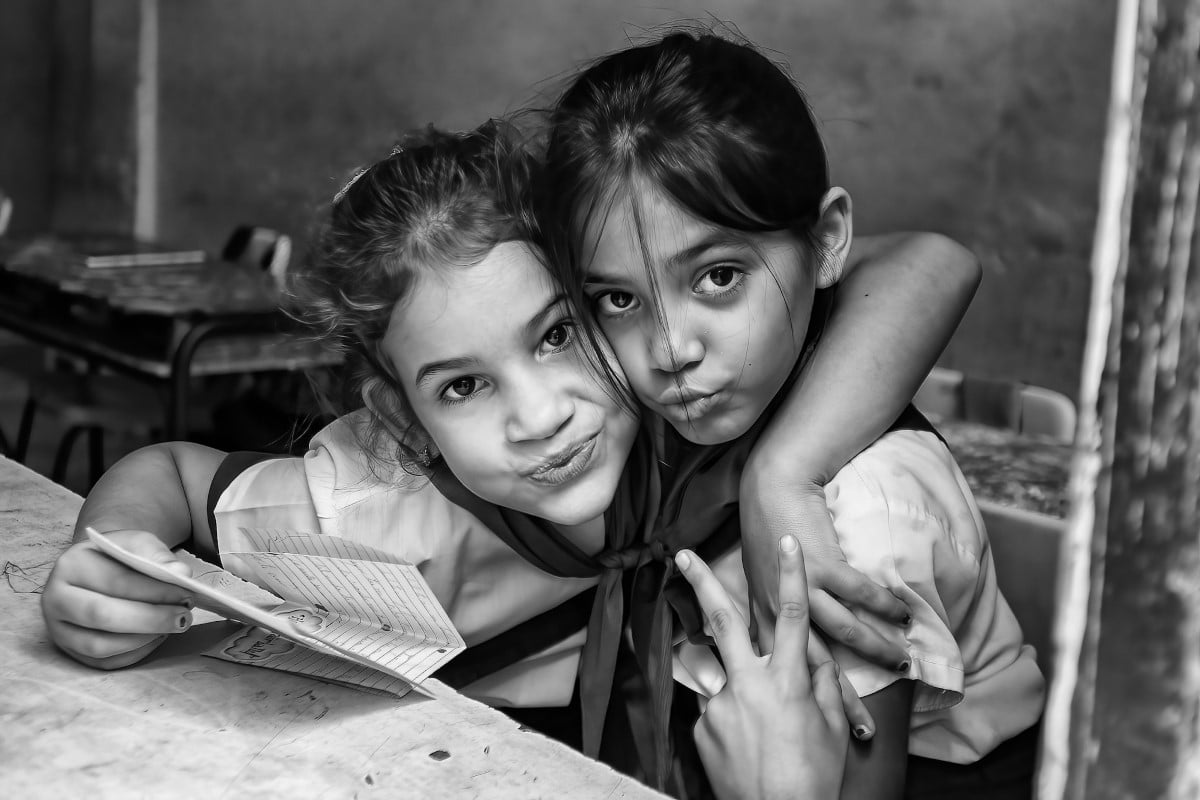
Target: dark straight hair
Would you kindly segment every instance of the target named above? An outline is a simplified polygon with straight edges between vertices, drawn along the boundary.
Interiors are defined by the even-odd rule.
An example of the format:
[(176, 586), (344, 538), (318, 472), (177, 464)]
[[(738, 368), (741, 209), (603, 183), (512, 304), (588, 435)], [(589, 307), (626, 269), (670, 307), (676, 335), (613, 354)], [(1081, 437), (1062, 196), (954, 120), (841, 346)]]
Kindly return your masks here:
[[(659, 189), (692, 216), (720, 227), (749, 234), (788, 231), (808, 246), (812, 258), (823, 258), (822, 246), (811, 233), (830, 182), (825, 148), (806, 98), (784, 69), (745, 41), (732, 41), (709, 32), (683, 31), (603, 57), (576, 77), (551, 112), (546, 152), (544, 220), (551, 266), (577, 305), (588, 308), (583, 288), (592, 253), (586, 251), (587, 237), (602, 228), (613, 205), (628, 195), (634, 202), (635, 223), (645, 252), (644, 226), (632, 188), (640, 183)], [(824, 322), (829, 292), (819, 290), (809, 333), (810, 341)], [(657, 278), (647, 262), (648, 278), (657, 295)]]

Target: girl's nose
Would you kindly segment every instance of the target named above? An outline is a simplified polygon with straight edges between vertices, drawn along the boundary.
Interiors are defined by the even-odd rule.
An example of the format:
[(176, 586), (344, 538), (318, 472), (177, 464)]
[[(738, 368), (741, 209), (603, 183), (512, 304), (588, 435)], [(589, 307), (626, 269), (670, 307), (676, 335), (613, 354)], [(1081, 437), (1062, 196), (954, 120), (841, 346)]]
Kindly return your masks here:
[(703, 360), (706, 352), (702, 339), (686, 323), (673, 325), (656, 325), (647, 332), (647, 347), (652, 368), (660, 372), (675, 373), (683, 371)]
[(511, 405), (506, 425), (506, 436), (513, 443), (551, 438), (567, 426), (573, 417), (575, 406), (573, 398), (566, 391), (549, 381), (530, 380), (511, 394)]

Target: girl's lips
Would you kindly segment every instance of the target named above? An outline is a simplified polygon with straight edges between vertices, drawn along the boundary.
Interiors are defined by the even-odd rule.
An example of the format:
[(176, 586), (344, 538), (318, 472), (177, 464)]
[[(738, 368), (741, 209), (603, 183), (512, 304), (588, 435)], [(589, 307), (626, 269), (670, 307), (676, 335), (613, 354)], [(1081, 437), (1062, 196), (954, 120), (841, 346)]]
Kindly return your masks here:
[(656, 404), (662, 406), (683, 406), (700, 400), (718, 393), (720, 391), (706, 391), (702, 389), (693, 387), (673, 387), (657, 396)]
[(575, 478), (589, 466), (596, 449), (598, 435), (594, 435), (568, 454), (565, 459), (557, 459), (552, 463), (540, 467), (528, 476), (533, 481), (552, 486), (560, 485)]
[(693, 395), (688, 399), (681, 402), (661, 404), (661, 414), (670, 419), (682, 422), (695, 421), (712, 411), (720, 399), (721, 393), (716, 392), (706, 395)]

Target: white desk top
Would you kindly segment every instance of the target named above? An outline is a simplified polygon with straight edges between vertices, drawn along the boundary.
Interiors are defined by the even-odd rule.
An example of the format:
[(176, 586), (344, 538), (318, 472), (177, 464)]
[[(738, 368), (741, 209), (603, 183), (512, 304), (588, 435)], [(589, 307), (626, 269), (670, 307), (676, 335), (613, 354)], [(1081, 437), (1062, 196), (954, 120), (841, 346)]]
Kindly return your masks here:
[(0, 783), (8, 797), (140, 797), (205, 798), (268, 796), (291, 798), (407, 797), (548, 798), (662, 798), (660, 794), (539, 734), (522, 730), (510, 718), (430, 680), (440, 699), (383, 698), (293, 675), (220, 661), (196, 654), (232, 629), (226, 622), (201, 625), (181, 635), (139, 666), (112, 672), (94, 671), (63, 656), (49, 643), (40, 613), (39, 593), (58, 553), (67, 545), (82, 498), (15, 463), (0, 456), (0, 559), (5, 565), (0, 592)]

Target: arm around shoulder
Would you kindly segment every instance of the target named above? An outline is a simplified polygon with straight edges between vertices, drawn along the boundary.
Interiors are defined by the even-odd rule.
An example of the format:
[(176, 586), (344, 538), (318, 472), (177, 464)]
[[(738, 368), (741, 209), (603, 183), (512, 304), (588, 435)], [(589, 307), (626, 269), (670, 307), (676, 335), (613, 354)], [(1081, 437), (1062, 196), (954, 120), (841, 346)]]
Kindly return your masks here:
[(897, 600), (847, 566), (825, 508), (823, 486), (852, 458), (885, 432), (904, 410), (961, 321), (982, 277), (975, 255), (950, 238), (934, 233), (904, 233), (856, 238), (842, 268), (833, 311), (810, 362), (757, 443), (741, 477), (741, 507), (745, 560), (757, 614), (773, 607), (772, 587), (762, 577), (773, 574), (774, 542), (785, 532), (799, 536), (808, 559), (815, 622), (836, 640), (863, 642), (861, 653), (883, 664), (904, 658), (902, 653), (878, 643), (834, 598), (857, 605), (894, 622), (903, 622), (907, 610)]

